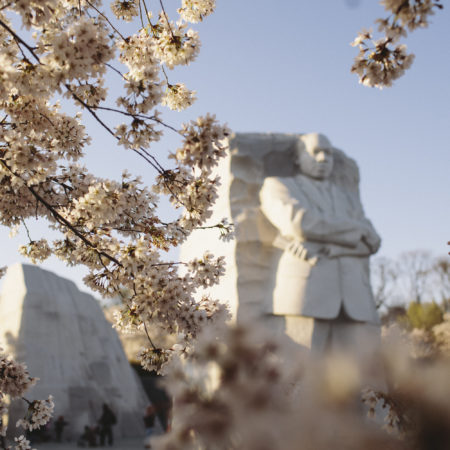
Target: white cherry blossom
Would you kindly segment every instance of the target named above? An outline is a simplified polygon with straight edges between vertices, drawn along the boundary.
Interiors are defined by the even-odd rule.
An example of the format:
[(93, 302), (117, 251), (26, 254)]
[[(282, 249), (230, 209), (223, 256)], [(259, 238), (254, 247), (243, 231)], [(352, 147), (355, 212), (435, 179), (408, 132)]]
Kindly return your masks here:
[(365, 86), (382, 88), (392, 86), (393, 81), (402, 76), (411, 67), (415, 55), (406, 53), (406, 45), (397, 43), (401, 37), (407, 37), (407, 31), (413, 31), (418, 28), (428, 27), (429, 21), (429, 16), (433, 15), (435, 10), (443, 7), (439, 0), (414, 0), (410, 1), (400, 0), (382, 0), (381, 3), (391, 15), (387, 18), (377, 19), (378, 29), (385, 36), (373, 42), (372, 30), (362, 30), (350, 45), (359, 47), (359, 52), (352, 67), (351, 71), (359, 76), (359, 82)]
[(178, 83), (174, 85), (169, 85), (166, 90), (166, 93), (162, 100), (162, 105), (168, 106), (172, 110), (181, 111), (192, 105), (196, 98), (195, 96), (196, 92), (188, 90), (183, 83)]
[(188, 22), (195, 23), (202, 21), (204, 17), (208, 16), (210, 14), (214, 11), (216, 4), (216, 0), (182, 0), (182, 7), (177, 10), (179, 13), (182, 19)]

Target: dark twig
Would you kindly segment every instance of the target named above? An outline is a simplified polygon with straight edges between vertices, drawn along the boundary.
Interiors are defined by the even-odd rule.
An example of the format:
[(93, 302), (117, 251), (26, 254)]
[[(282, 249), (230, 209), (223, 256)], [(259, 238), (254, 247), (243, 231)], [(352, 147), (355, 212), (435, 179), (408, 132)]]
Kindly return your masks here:
[(32, 405), (32, 402), (25, 398), (26, 397), (22, 397), (20, 398), (24, 401), (30, 406)]
[[(95, 107), (92, 107), (85, 102), (76, 94), (71, 90), (70, 86), (66, 84), (65, 87), (71, 94), (74, 99), (85, 107), (88, 111), (97, 121), (104, 129), (116, 139), (119, 140), (118, 136), (112, 131), (110, 127), (103, 122), (94, 111)], [(136, 153), (142, 157), (145, 160), (156, 170), (161, 174), (165, 172), (161, 165), (158, 163), (154, 157), (150, 155), (149, 157), (136, 149), (131, 149)]]
[(145, 4), (145, 0), (142, 0), (142, 3), (144, 7), (146, 13), (146, 17), (149, 24), (152, 29), (154, 28), (154, 27), (150, 20), (149, 14), (146, 3)]
[(22, 218), (21, 220), (24, 227), (26, 231), (28, 239), (29, 239), (30, 243), (33, 242), (32, 238), (31, 238), (29, 230), (24, 219)]
[(107, 111), (114, 112), (134, 118), (151, 120), (156, 122), (161, 125), (169, 129), (170, 129), (178, 134), (183, 134), (173, 126), (167, 124), (159, 119), (155, 116), (150, 116), (143, 114), (135, 114), (115, 108), (110, 107), (98, 106), (92, 106), (93, 109), (99, 110), (103, 110)]
[(115, 258), (103, 251), (98, 250), (96, 246), (92, 243), (81, 233), (68, 221), (56, 211), (54, 207), (51, 205), (30, 186), (27, 186), (28, 189), (36, 199), (48, 209), (58, 223), (65, 226), (87, 245), (89, 247), (93, 249), (100, 255), (105, 257), (119, 266), (122, 267), (124, 266)]
[(6, 24), (1, 20), (0, 21), (0, 26), (1, 26), (11, 34), (15, 40), (26, 47), (27, 49), (38, 62), (40, 65), (41, 63), (39, 58), (36, 54), (33, 47), (32, 47), (28, 44), (18, 35)]
[(161, 6), (163, 13), (166, 19), (167, 25), (168, 26), (173, 40), (176, 41), (176, 39), (172, 29), (170, 25), (168, 15), (166, 13), (162, 0), (159, 0), (159, 2)]
[(154, 344), (148, 332), (147, 327), (145, 321), (143, 321), (144, 328), (148, 339), (150, 343), (154, 350), (157, 350), (157, 348)]
[(103, 13), (97, 8), (88, 0), (86, 0), (86, 4), (87, 3), (100, 15), (105, 19), (110, 26), (121, 38), (123, 40), (126, 42), (126, 39), (120, 32), (111, 22), (104, 13)]
[(114, 71), (121, 76), (121, 78), (127, 81), (128, 81), (126, 77), (117, 69), (114, 67), (109, 63), (105, 63), (105, 65)]
[(144, 24), (142, 11), (141, 0), (139, 0), (139, 14), (142, 27), (143, 28), (145, 28), (145, 25)]
[(6, 4), (0, 8), (0, 12), (10, 7), (11, 6), (11, 2)]
[(166, 79), (167, 85), (170, 86), (169, 80), (166, 72), (163, 66), (161, 66), (162, 71)]

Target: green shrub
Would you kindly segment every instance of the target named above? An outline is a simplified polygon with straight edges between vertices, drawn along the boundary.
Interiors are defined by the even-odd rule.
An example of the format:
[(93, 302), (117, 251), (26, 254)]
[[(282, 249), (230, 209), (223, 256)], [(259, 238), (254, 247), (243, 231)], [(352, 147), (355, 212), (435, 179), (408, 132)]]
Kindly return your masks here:
[(442, 322), (444, 314), (442, 310), (435, 302), (427, 303), (420, 304), (415, 302), (411, 302), (407, 310), (406, 315), (407, 321), (410, 328), (416, 328), (428, 330), (431, 330), (432, 327)]

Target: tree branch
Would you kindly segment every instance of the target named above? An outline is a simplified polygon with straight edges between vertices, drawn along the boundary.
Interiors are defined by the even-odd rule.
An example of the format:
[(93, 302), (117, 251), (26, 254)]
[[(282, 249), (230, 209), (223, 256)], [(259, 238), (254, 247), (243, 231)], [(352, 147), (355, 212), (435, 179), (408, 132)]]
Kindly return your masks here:
[(41, 63), (39, 58), (34, 51), (34, 48), (29, 45), (6, 24), (1, 20), (0, 21), (0, 26), (1, 26), (13, 36), (14, 40), (15, 40), (26, 47), (27, 49), (38, 62), (40, 65)]
[[(73, 233), (87, 246), (93, 249), (100, 255), (105, 257), (119, 266), (124, 267), (117, 259), (103, 251), (97, 249), (97, 247), (91, 242), (78, 230), (66, 219), (31, 186), (25, 185), (26, 187), (39, 203), (41, 203), (52, 215), (56, 221), (67, 228)], [(12, 171), (5, 161), (1, 160), (1, 162), (5, 168), (7, 168), (11, 174), (20, 179), (20, 177)]]
[(97, 13), (103, 17), (114, 31), (115, 32), (120, 36), (122, 40), (126, 42), (127, 41), (125, 37), (118, 31), (107, 17), (107, 16), (94, 6), (89, 0), (85, 0), (88, 5), (94, 9)]

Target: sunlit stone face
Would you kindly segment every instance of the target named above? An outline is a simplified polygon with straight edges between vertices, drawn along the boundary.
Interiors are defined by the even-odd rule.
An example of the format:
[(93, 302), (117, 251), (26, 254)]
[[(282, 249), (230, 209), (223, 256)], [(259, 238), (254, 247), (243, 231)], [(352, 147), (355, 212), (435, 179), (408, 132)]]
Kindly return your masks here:
[(330, 141), (324, 136), (318, 133), (311, 133), (301, 137), (301, 141), (297, 147), (297, 155), (301, 173), (310, 177), (318, 179), (325, 179), (329, 177), (333, 168), (333, 151)]

